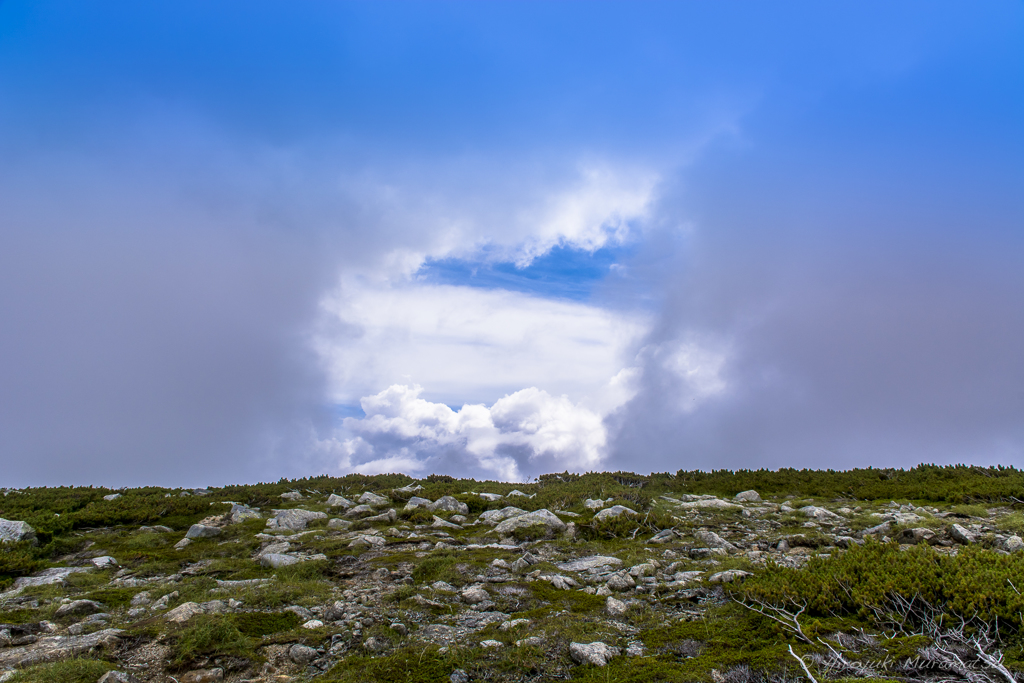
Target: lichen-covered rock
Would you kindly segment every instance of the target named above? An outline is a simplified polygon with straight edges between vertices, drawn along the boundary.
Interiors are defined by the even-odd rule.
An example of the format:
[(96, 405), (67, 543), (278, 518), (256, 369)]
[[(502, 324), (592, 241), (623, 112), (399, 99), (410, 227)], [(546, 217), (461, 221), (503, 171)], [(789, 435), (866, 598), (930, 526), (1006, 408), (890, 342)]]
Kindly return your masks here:
[(385, 506), (390, 504), (390, 499), (386, 497), (375, 494), (371, 492), (365, 492), (359, 497), (358, 501), (359, 503), (379, 507)]
[(424, 508), (429, 510), (431, 505), (433, 505), (433, 501), (428, 499), (416, 496), (412, 496), (407, 502), (404, 508), (405, 512), (419, 508)]
[(224, 680), (224, 673), (223, 668), (219, 668), (193, 670), (185, 673), (179, 679), (180, 683), (217, 683)]
[(491, 510), (481, 513), (477, 519), (478, 523), (482, 523), (492, 525), (496, 525), (505, 520), (521, 515), (526, 514), (526, 511), (512, 506), (508, 506), (498, 510)]
[(0, 669), (8, 669), (21, 668), (33, 665), (69, 659), (80, 656), (96, 649), (112, 650), (119, 645), (121, 630), (115, 629), (105, 629), (84, 635), (54, 636), (40, 638), (32, 643), (0, 650)]
[(306, 645), (300, 644), (293, 644), (288, 652), (289, 658), (298, 665), (307, 665), (316, 659), (319, 655), (316, 649)]
[(610, 556), (591, 556), (587, 557), (555, 564), (555, 566), (564, 571), (573, 571), (577, 572), (611, 566), (618, 566), (623, 564), (622, 560), (618, 558)]
[(349, 508), (354, 506), (353, 502), (342, 496), (333, 493), (327, 498), (326, 504), (330, 507), (338, 507)]
[(708, 583), (731, 583), (741, 581), (747, 577), (753, 575), (749, 572), (738, 570), (727, 570), (711, 575), (708, 579)]
[(27, 522), (14, 520), (9, 520), (0, 518), (0, 542), (8, 543), (11, 542), (32, 541), (36, 541), (35, 531)]
[(757, 491), (753, 490), (747, 490), (737, 494), (733, 499), (740, 502), (760, 502), (761, 498)]
[(472, 587), (463, 591), (461, 594), (462, 599), (468, 604), (478, 604), (489, 599), (489, 595), (486, 590), (478, 587)]
[(504, 535), (509, 534), (518, 529), (538, 526), (542, 526), (549, 530), (558, 531), (564, 531), (566, 524), (546, 508), (532, 512), (526, 513), (512, 517), (501, 522), (494, 529), (489, 532)]
[(229, 515), (232, 523), (239, 523), (249, 519), (260, 519), (260, 513), (256, 510), (247, 506), (236, 503), (233, 503)]
[(467, 515), (469, 511), (468, 505), (459, 501), (451, 496), (443, 496), (432, 504), (427, 506), (430, 511), (435, 512), (444, 511)]
[(191, 540), (211, 538), (220, 535), (223, 531), (218, 527), (201, 524), (193, 524), (186, 534), (186, 538)]
[(977, 540), (977, 535), (968, 530), (964, 527), (958, 524), (953, 524), (950, 530), (950, 535), (956, 542), (966, 545), (974, 544)]
[(695, 532), (694, 536), (700, 543), (709, 548), (717, 548), (725, 550), (728, 552), (733, 552), (737, 551), (736, 546), (722, 538), (717, 533), (706, 530), (700, 530)]
[(587, 644), (571, 642), (569, 650), (571, 659), (579, 664), (588, 664), (603, 667), (615, 656), (620, 654), (619, 648), (612, 647), (600, 641)]
[(624, 602), (610, 596), (607, 596), (605, 610), (609, 616), (618, 617), (625, 615), (628, 611), (628, 605)]
[(637, 513), (633, 510), (624, 506), (618, 505), (611, 506), (612, 507), (600, 510), (594, 517), (595, 522), (616, 517), (626, 514), (632, 516), (636, 516)]
[(322, 512), (311, 511), (302, 509), (292, 509), (288, 510), (279, 510), (275, 511), (275, 516), (267, 521), (267, 528), (276, 529), (287, 529), (295, 531), (300, 531), (306, 528), (309, 522), (318, 519), (326, 519), (327, 515)]
[(166, 613), (165, 618), (169, 621), (177, 623), (183, 623), (195, 616), (204, 613), (203, 609), (197, 602), (185, 602)]
[(606, 584), (610, 590), (620, 591), (628, 590), (634, 588), (636, 584), (633, 578), (627, 572), (618, 572), (610, 576)]

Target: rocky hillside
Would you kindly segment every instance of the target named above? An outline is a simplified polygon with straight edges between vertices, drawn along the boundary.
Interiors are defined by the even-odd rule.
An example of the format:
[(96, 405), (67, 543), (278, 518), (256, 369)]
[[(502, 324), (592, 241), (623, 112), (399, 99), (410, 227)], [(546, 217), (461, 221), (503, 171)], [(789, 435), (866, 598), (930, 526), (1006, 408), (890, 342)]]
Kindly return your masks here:
[[(843, 473), (820, 473), (781, 484), (773, 473), (763, 473), (761, 490), (729, 491), (739, 483), (758, 483), (757, 473), (736, 473), (728, 481), (703, 475), (550, 475), (529, 486), (388, 475), (195, 490), (32, 489), (6, 491), (1, 504), (0, 681), (136, 681), (190, 683), (213, 681), (541, 681), (545, 680), (733, 682), (844, 679), (1014, 681), (1021, 667), (1024, 575), (1024, 515), (1013, 510), (1021, 475), (1005, 471), (965, 472), (938, 497), (899, 500), (807, 495), (846, 486)], [(911, 472), (903, 482), (917, 492), (921, 477)]]

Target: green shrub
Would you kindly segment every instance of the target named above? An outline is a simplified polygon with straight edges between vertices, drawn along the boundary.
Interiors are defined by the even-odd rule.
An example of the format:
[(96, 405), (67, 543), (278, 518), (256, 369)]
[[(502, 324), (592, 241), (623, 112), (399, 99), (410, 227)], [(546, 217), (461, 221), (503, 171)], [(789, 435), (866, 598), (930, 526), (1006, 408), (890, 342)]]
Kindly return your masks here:
[(232, 621), (239, 632), (246, 636), (255, 638), (290, 630), (300, 625), (302, 621), (300, 617), (292, 612), (248, 612), (232, 615)]
[(446, 551), (447, 552), (433, 554), (425, 559), (416, 566), (412, 573), (413, 579), (417, 582), (423, 582), (446, 581), (450, 583), (458, 582), (461, 577), (455, 566), (458, 561), (459, 556), (456, 552)]
[(73, 659), (65, 661), (38, 665), (17, 672), (7, 683), (95, 683), (102, 675), (116, 667), (104, 661), (81, 659)]

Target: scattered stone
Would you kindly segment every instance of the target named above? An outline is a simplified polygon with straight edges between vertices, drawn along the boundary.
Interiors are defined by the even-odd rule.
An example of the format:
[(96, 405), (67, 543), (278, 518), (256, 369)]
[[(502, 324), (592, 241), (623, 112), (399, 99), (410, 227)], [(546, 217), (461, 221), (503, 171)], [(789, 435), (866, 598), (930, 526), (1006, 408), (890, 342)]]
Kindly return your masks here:
[(115, 558), (108, 556), (100, 556), (89, 561), (98, 569), (105, 569), (119, 566)]
[(461, 669), (455, 669), (449, 677), (449, 683), (469, 683), (470, 679), (466, 671)]
[(682, 509), (705, 509), (734, 510), (742, 509), (742, 506), (713, 497), (704, 499), (700, 499), (681, 503), (677, 506)]
[(371, 492), (365, 492), (359, 497), (358, 502), (376, 507), (382, 507), (390, 504), (390, 499), (386, 497), (375, 494)]
[(499, 628), (502, 631), (507, 631), (512, 630), (521, 626), (528, 626), (532, 622), (528, 619), (522, 618), (517, 618), (517, 619), (506, 621), (501, 624)]
[(260, 519), (261, 516), (257, 510), (241, 504), (233, 503), (229, 515), (232, 523), (237, 524), (249, 519)]
[(504, 497), (500, 494), (492, 493), (479, 493), (478, 496), (488, 501), (493, 502), (500, 500)]
[(515, 489), (508, 493), (507, 497), (511, 498), (512, 497), (526, 497), (528, 498), (533, 497), (525, 493), (518, 490), (519, 489)]
[(92, 600), (82, 599), (72, 601), (59, 607), (53, 615), (58, 619), (72, 616), (82, 616), (102, 612), (105, 608), (102, 604)]
[(297, 491), (292, 491), (279, 495), (283, 500), (292, 501), (302, 500), (303, 498), (302, 494)]
[(211, 669), (202, 669), (190, 671), (186, 673), (179, 679), (181, 683), (216, 683), (224, 680), (224, 672), (222, 668), (215, 668)]
[(176, 550), (181, 550), (185, 548), (192, 543), (192, 539), (186, 537), (182, 539), (173, 546)]
[(130, 673), (114, 670), (106, 673), (98, 679), (97, 683), (142, 683), (141, 681)]
[(121, 630), (115, 629), (105, 629), (84, 635), (54, 636), (38, 638), (35, 642), (21, 646), (11, 647), (0, 651), (0, 669), (21, 668), (37, 664), (65, 660), (83, 655), (95, 649), (104, 649), (111, 650), (119, 646)]
[(656, 533), (649, 541), (653, 543), (667, 543), (676, 539), (677, 535), (672, 529), (665, 529)]
[(433, 505), (433, 501), (422, 497), (412, 496), (407, 502), (404, 508), (405, 511), (410, 511), (421, 507), (429, 510), (431, 505)]
[(480, 646), (486, 649), (499, 648), (504, 647), (503, 643), (497, 640), (490, 639), (488, 640), (484, 640), (480, 642)]
[(579, 643), (571, 643), (569, 648), (570, 656), (577, 664), (589, 664), (601, 667), (606, 666), (610, 659), (620, 654), (620, 650), (599, 641), (587, 644)]
[(535, 636), (515, 641), (516, 647), (530, 646), (537, 647), (543, 646), (545, 642), (544, 638), (538, 636)]
[(103, 496), (103, 500), (106, 501), (113, 501), (121, 497), (121, 493), (113, 493), (115, 494), (110, 494)]
[(610, 589), (616, 591), (622, 591), (634, 588), (636, 584), (633, 578), (628, 573), (622, 572), (618, 572), (611, 575), (605, 585)]
[(335, 518), (328, 521), (328, 528), (338, 530), (348, 530), (352, 526), (352, 522), (339, 518)]
[(760, 502), (761, 498), (757, 491), (753, 490), (747, 490), (737, 494), (734, 498), (734, 500), (742, 502)]
[(638, 514), (633, 510), (624, 506), (619, 505), (615, 505), (611, 507), (601, 510), (594, 516), (594, 520), (598, 521), (613, 518), (625, 514), (632, 516)]
[(879, 535), (887, 533), (890, 529), (891, 525), (891, 521), (886, 521), (864, 530), (861, 535)]
[(406, 637), (408, 634), (408, 628), (403, 623), (399, 622), (395, 622), (390, 624), (390, 628), (401, 636)]
[(494, 529), (489, 532), (507, 536), (517, 529), (543, 525), (547, 530), (563, 531), (567, 525), (547, 509), (541, 509), (536, 511), (522, 514), (506, 519), (498, 524)]
[(799, 509), (799, 512), (820, 522), (830, 524), (834, 524), (842, 522), (843, 518), (839, 515), (825, 508), (814, 506), (806, 506)]
[(935, 532), (930, 529), (921, 527), (922, 528), (904, 529), (897, 538), (897, 541), (902, 544), (913, 544), (927, 543), (933, 540), (936, 536)]
[(480, 514), (477, 520), (479, 523), (483, 523), (491, 525), (496, 525), (505, 520), (520, 515), (526, 514), (526, 511), (512, 506), (509, 506), (499, 510), (490, 510)]
[(168, 621), (179, 623), (183, 623), (195, 616), (203, 613), (203, 608), (198, 604), (194, 602), (185, 602), (168, 612), (165, 616)]
[(583, 571), (605, 567), (622, 565), (624, 563), (619, 558), (608, 556), (591, 556), (574, 560), (555, 564), (556, 567), (564, 571)]
[(747, 577), (753, 575), (749, 572), (738, 570), (726, 570), (711, 575), (708, 579), (708, 583), (731, 583), (741, 581)]
[(293, 644), (288, 652), (289, 658), (295, 663), (301, 665), (307, 665), (316, 659), (319, 655), (316, 649), (302, 644)]
[(289, 510), (275, 510), (275, 516), (267, 521), (266, 526), (270, 529), (287, 529), (295, 531), (299, 531), (304, 530), (309, 522), (318, 519), (326, 519), (327, 515), (322, 512), (318, 512), (301, 509), (291, 509)]
[(974, 544), (977, 540), (977, 535), (968, 530), (964, 527), (958, 524), (953, 524), (950, 530), (950, 535), (956, 542), (966, 545)]
[(393, 508), (381, 514), (364, 518), (364, 522), (387, 522), (394, 523), (397, 519), (397, 513)]
[(603, 500), (597, 499), (586, 499), (584, 502), (584, 508), (595, 510), (599, 510), (603, 508), (605, 504)]
[(218, 527), (199, 524), (193, 524), (186, 534), (186, 538), (191, 540), (211, 538), (220, 535), (223, 531)]
[(426, 507), (432, 512), (444, 511), (467, 515), (469, 511), (468, 505), (459, 501), (453, 497), (449, 496), (444, 496)]
[(388, 644), (385, 640), (374, 637), (369, 637), (363, 644), (363, 648), (370, 652), (380, 652), (388, 648)]
[(447, 528), (458, 529), (462, 528), (457, 524), (451, 523), (435, 515), (433, 517), (433, 521), (431, 525), (432, 528), (441, 529)]
[(346, 511), (345, 516), (347, 517), (356, 519), (369, 516), (375, 514), (376, 511), (374, 507), (367, 504), (361, 504), (351, 508)]
[(1004, 543), (1003, 548), (1008, 552), (1016, 552), (1024, 550), (1024, 541), (1017, 535), (1010, 536)]
[(706, 530), (699, 530), (693, 535), (697, 540), (705, 546), (709, 548), (716, 548), (725, 550), (728, 552), (737, 552), (736, 546), (722, 538), (717, 533)]
[(619, 617), (625, 615), (629, 608), (626, 603), (611, 596), (608, 596), (606, 600), (606, 612), (613, 617)]
[(461, 594), (462, 599), (468, 604), (478, 604), (489, 599), (489, 595), (486, 590), (478, 587), (472, 587), (463, 591)]
[(327, 498), (326, 504), (330, 507), (338, 507), (349, 508), (354, 506), (353, 502), (342, 496), (333, 493)]

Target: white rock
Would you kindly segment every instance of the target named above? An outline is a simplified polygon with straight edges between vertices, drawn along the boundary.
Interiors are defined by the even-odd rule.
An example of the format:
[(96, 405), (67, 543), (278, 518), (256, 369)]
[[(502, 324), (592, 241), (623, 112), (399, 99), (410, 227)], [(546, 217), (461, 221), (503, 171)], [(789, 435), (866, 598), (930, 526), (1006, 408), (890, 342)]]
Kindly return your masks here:
[(1012, 553), (1024, 550), (1024, 542), (1018, 535), (1012, 535), (1004, 542), (1003, 546), (1006, 551)]
[(587, 644), (579, 643), (571, 643), (569, 649), (571, 658), (579, 664), (589, 664), (601, 667), (606, 666), (609, 660), (620, 653), (619, 649), (599, 641)]
[(469, 604), (478, 604), (489, 599), (489, 595), (486, 590), (478, 587), (472, 587), (465, 590), (461, 593), (462, 599)]
[(706, 547), (713, 548), (720, 548), (730, 552), (733, 552), (737, 550), (736, 546), (722, 538), (714, 532), (706, 530), (698, 530), (694, 535), (697, 540)]
[(959, 543), (967, 545), (977, 542), (977, 535), (958, 524), (953, 524), (950, 530), (951, 537)]
[(108, 501), (113, 501), (121, 497), (121, 493), (113, 493), (115, 494), (110, 494), (103, 496), (103, 500)]
[(606, 600), (606, 605), (605, 609), (608, 614), (613, 617), (617, 617), (625, 615), (628, 610), (628, 605), (624, 602), (617, 599), (609, 595)]
[(608, 566), (618, 566), (623, 564), (623, 561), (616, 557), (604, 556), (592, 556), (566, 562), (556, 563), (555, 566), (564, 571), (585, 571), (591, 569)]
[(167, 620), (177, 623), (183, 623), (195, 616), (203, 613), (203, 608), (198, 604), (194, 602), (186, 602), (169, 611), (165, 616)]
[(302, 628), (309, 629), (313, 629), (320, 628), (324, 626), (324, 622), (320, 620), (316, 619), (311, 619), (301, 624)]
[(516, 489), (507, 494), (507, 497), (511, 498), (512, 497), (528, 497), (526, 498), (532, 497), (527, 494)]
[(504, 497), (500, 494), (492, 493), (481, 493), (476, 495), (480, 497), (491, 502), (500, 500)]
[(430, 510), (429, 506), (433, 504), (433, 501), (422, 497), (412, 496), (407, 502), (404, 508), (405, 511), (413, 510), (420, 507)]
[(442, 511), (458, 513), (464, 515), (469, 513), (468, 505), (459, 501), (453, 497), (449, 496), (444, 496), (427, 507), (432, 512)]
[(358, 502), (360, 503), (378, 507), (385, 506), (390, 504), (390, 500), (386, 497), (375, 494), (371, 492), (365, 492), (359, 497)]
[(32, 541), (36, 539), (35, 532), (33, 528), (27, 523), (23, 521), (9, 520), (0, 518), (0, 542), (9, 542)]
[(307, 524), (311, 521), (318, 519), (326, 519), (327, 515), (322, 512), (318, 512), (301, 509), (292, 509), (288, 510), (275, 510), (275, 516), (267, 521), (267, 528), (287, 529), (295, 531), (300, 531), (306, 528)]
[(491, 510), (481, 513), (477, 519), (478, 522), (493, 525), (495, 525), (507, 519), (521, 515), (526, 514), (526, 511), (512, 506), (508, 506), (498, 510)]
[(354, 506), (353, 502), (342, 496), (333, 493), (327, 498), (326, 504), (330, 507), (338, 507), (349, 508)]
[(299, 558), (293, 555), (288, 555), (280, 553), (270, 553), (259, 556), (260, 565), (271, 568), (278, 568), (292, 565), (300, 562)]
[(760, 502), (761, 498), (757, 491), (753, 490), (747, 490), (737, 494), (734, 498), (734, 500), (742, 502)]
[(536, 511), (526, 513), (512, 517), (501, 522), (492, 530), (487, 533), (496, 533), (502, 535), (508, 534), (519, 528), (525, 528), (542, 525), (550, 529), (557, 531), (563, 531), (567, 525), (547, 509), (541, 509)]
[(279, 495), (283, 500), (294, 501), (304, 499), (301, 493), (297, 491), (292, 491)]
[(460, 529), (461, 527), (459, 525), (451, 523), (435, 515), (433, 517), (433, 521), (431, 525), (432, 528), (437, 528), (441, 529), (446, 528)]
[(800, 512), (820, 522), (835, 524), (844, 520), (841, 516), (825, 508), (814, 506), (807, 506), (800, 508)]
[(604, 509), (595, 514), (594, 520), (603, 520), (613, 518), (625, 514), (632, 516), (638, 514), (633, 510), (624, 506), (616, 505), (609, 508)]
[(619, 591), (628, 590), (634, 588), (636, 584), (633, 578), (628, 573), (622, 572), (617, 572), (610, 577), (606, 584), (609, 589)]
[(186, 534), (186, 538), (193, 540), (198, 539), (212, 538), (221, 534), (222, 530), (218, 527), (211, 526), (200, 524), (193, 524)]
[(259, 519), (260, 515), (258, 511), (244, 505), (233, 503), (229, 513), (232, 523), (239, 523), (249, 519)]
[(101, 556), (92, 559), (91, 562), (97, 568), (101, 569), (119, 566), (115, 558), (108, 556)]
[(598, 510), (603, 508), (605, 504), (603, 500), (597, 499), (586, 499), (583, 506), (589, 509)]
[(743, 580), (747, 577), (753, 575), (749, 572), (738, 570), (727, 570), (711, 575), (708, 579), (708, 583), (730, 583)]
[(742, 506), (716, 498), (700, 499), (681, 503), (677, 507), (684, 509), (719, 509), (723, 510), (736, 509), (742, 509)]
[(486, 649), (499, 648), (503, 647), (505, 645), (503, 643), (497, 640), (489, 639), (480, 642), (480, 646)]

